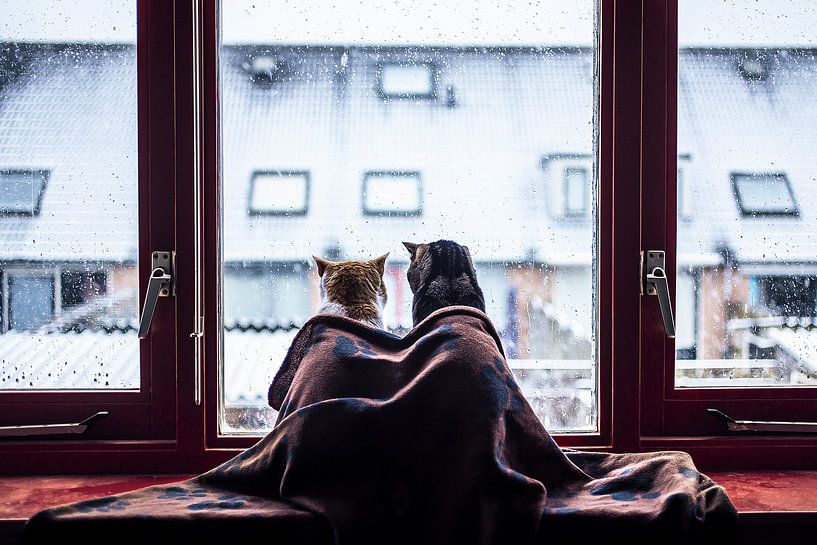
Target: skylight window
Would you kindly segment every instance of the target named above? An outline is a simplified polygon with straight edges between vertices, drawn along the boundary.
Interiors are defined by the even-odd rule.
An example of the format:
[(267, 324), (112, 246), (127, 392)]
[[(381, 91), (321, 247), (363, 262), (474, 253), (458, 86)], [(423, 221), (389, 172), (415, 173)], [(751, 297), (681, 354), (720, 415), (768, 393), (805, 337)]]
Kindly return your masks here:
[(265, 172), (254, 172), (251, 183), (249, 209), (250, 215), (306, 215), (308, 206), (309, 186), (309, 173), (305, 171), (263, 171)]
[(0, 172), (0, 215), (21, 215), (34, 216), (39, 214), (40, 207), (48, 176), (48, 171), (38, 170), (6, 170)]
[(436, 84), (433, 64), (429, 63), (410, 64), (396, 63), (386, 63), (379, 66), (379, 91), (382, 98), (416, 98), (433, 99), (436, 95)]
[(798, 216), (799, 212), (795, 198), (787, 177), (782, 173), (764, 173), (758, 174), (732, 173), (732, 181), (735, 195), (739, 208), (744, 216), (767, 215), (783, 215)]
[(369, 172), (364, 175), (363, 184), (363, 212), (367, 215), (390, 215), (413, 216), (422, 215), (422, 193), (420, 172)]

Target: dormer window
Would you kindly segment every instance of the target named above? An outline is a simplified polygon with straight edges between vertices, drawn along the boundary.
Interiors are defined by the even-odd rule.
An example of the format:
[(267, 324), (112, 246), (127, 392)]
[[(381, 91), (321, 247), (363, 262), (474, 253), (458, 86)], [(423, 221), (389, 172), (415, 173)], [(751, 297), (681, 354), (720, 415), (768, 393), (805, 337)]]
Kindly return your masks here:
[(379, 66), (379, 83), (378, 88), (381, 98), (434, 99), (436, 95), (436, 85), (435, 68), (432, 63), (384, 63)]
[(48, 177), (49, 172), (44, 170), (6, 170), (0, 172), (0, 215), (14, 215), (35, 216), (39, 214), (43, 195)]
[(418, 216), (422, 214), (422, 190), (420, 172), (384, 171), (372, 171), (364, 174), (363, 185), (362, 207), (365, 215), (400, 216)]
[(541, 164), (544, 171), (544, 182), (546, 190), (546, 198), (550, 212), (554, 218), (565, 218), (582, 219), (591, 216), (593, 197), (592, 157), (587, 154), (554, 154), (542, 157)]
[(249, 204), (249, 215), (306, 215), (308, 206), (309, 186), (310, 179), (308, 171), (258, 171), (253, 174), (251, 181)]
[(587, 169), (582, 167), (569, 167), (564, 169), (564, 188), (563, 192), (564, 202), (564, 214), (567, 216), (580, 216), (585, 215), (589, 207), (587, 202), (589, 183), (589, 174)]
[(743, 216), (773, 216), (777, 215), (790, 216), (798, 216), (799, 212), (796, 201), (787, 176), (783, 173), (731, 173), (734, 193), (738, 206)]

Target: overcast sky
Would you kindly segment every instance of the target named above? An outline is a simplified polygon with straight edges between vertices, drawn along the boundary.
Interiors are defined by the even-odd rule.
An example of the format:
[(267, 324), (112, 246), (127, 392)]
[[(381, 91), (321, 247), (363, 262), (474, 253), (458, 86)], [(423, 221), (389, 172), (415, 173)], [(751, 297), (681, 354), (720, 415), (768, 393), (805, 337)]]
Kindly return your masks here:
[[(593, 0), (524, 0), (499, 4), (492, 0), (394, 0), (223, 0), (223, 39), (226, 43), (308, 44), (475, 45), (591, 45), (593, 40)], [(811, 0), (679, 0), (681, 46), (782, 46), (817, 47), (817, 1)], [(0, 40), (67, 42), (133, 42), (135, 38), (135, 0), (0, 0)]]

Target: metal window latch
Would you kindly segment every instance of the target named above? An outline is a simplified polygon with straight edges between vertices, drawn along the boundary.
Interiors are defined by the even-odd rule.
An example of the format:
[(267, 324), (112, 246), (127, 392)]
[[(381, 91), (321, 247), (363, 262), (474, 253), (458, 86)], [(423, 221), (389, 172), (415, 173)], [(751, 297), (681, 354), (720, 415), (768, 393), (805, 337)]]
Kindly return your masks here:
[(658, 299), (666, 335), (670, 338), (675, 338), (675, 323), (672, 311), (666, 274), (665, 269), (665, 252), (662, 250), (647, 250), (641, 252), (641, 281), (642, 295), (658, 296)]
[(175, 295), (175, 251), (153, 251), (152, 256), (152, 270), (148, 285), (139, 325), (138, 335), (139, 339), (147, 337), (152, 321), (158, 297), (169, 297)]
[(58, 435), (81, 434), (101, 419), (108, 415), (108, 411), (100, 411), (80, 422), (75, 423), (55, 424), (30, 425), (4, 426), (0, 427), (0, 438), (15, 437), (45, 436)]
[(707, 413), (724, 423), (730, 431), (747, 432), (772, 433), (817, 433), (817, 422), (772, 421), (760, 421), (736, 420), (716, 409), (708, 408)]

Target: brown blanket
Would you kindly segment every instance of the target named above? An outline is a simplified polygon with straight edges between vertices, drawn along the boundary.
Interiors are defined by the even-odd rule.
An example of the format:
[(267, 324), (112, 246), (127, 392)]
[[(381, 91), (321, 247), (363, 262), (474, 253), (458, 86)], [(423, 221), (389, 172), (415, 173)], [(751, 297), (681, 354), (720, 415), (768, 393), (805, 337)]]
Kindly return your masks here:
[(281, 412), (275, 428), (255, 446), (213, 470), (182, 484), (157, 487), (44, 511), (32, 518), (24, 532), (28, 543), (43, 543), (58, 536), (64, 541), (72, 529), (82, 532), (84, 543), (108, 539), (176, 542), (194, 535), (197, 542), (222, 543), (261, 532), (274, 543), (517, 545), (548, 542), (565, 539), (604, 543), (722, 543), (730, 537), (737, 516), (724, 490), (696, 470), (685, 453), (607, 454), (561, 450), (549, 436), (522, 395), (506, 363), (496, 331), (483, 313), (467, 307), (449, 307), (433, 314), (402, 338), (339, 316), (318, 316), (307, 322), (296, 337), (269, 393), (270, 404)]

